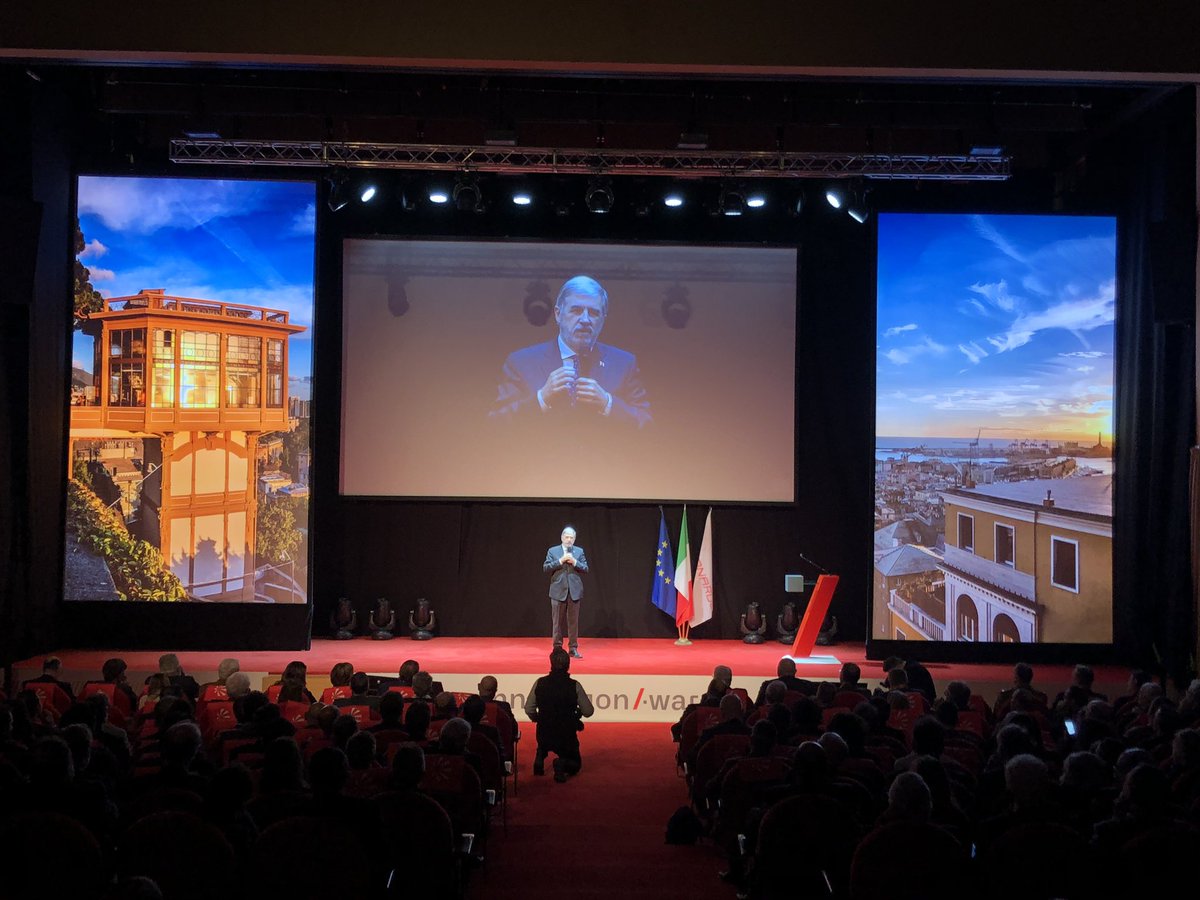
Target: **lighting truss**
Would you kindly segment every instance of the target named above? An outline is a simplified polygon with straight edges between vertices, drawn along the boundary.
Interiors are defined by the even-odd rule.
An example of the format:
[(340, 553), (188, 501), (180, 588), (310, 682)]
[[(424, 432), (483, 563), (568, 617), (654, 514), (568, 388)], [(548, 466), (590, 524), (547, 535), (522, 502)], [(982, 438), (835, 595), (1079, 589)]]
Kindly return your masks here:
[(887, 180), (961, 181), (1003, 181), (1011, 178), (1011, 156), (998, 156), (764, 152), (727, 152), (711, 151), (562, 149), (450, 145), (177, 139), (170, 142), (169, 159), (176, 164), (293, 167), (331, 167), (460, 172), (690, 176), (777, 178), (857, 178)]

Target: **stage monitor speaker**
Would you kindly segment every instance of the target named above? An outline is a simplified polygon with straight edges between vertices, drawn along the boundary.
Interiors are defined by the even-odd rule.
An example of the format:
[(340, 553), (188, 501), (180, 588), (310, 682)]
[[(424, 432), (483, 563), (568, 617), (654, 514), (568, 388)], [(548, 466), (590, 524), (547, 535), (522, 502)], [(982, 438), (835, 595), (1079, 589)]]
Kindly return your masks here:
[(1148, 261), (1153, 305), (1154, 321), (1163, 324), (1190, 324), (1196, 321), (1196, 257), (1197, 225), (1195, 217), (1191, 215), (1186, 222), (1175, 221), (1151, 223), (1148, 230)]
[(792, 593), (803, 593), (805, 589), (805, 580), (803, 575), (785, 575), (785, 592)]

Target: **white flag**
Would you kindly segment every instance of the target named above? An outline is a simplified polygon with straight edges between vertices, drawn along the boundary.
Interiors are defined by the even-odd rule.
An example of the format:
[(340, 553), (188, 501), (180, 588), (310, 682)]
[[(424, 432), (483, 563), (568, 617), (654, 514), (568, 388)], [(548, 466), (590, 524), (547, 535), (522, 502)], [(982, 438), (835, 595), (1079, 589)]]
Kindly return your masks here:
[(714, 605), (714, 585), (712, 555), (713, 527), (712, 520), (712, 508), (707, 515), (692, 587), (692, 601), (693, 611), (689, 623), (692, 628), (711, 619)]

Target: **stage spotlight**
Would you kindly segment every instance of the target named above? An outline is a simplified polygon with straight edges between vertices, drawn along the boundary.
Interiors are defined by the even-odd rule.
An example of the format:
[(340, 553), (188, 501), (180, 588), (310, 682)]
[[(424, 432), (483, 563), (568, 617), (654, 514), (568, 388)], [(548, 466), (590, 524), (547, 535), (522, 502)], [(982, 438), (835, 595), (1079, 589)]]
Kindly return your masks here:
[(549, 321), (553, 308), (553, 298), (550, 292), (550, 287), (547, 282), (539, 280), (531, 282), (527, 285), (525, 298), (523, 304), (523, 313), (527, 321), (535, 327), (542, 327)]
[(721, 189), (718, 199), (718, 212), (725, 216), (741, 216), (745, 210), (746, 204), (745, 198), (739, 189), (726, 186)]
[(532, 205), (532, 197), (527, 191), (519, 190), (512, 195), (512, 201), (515, 205), (524, 207)]
[(799, 191), (796, 196), (790, 207), (790, 211), (793, 216), (800, 216), (803, 211), (805, 203), (805, 199), (803, 191)]
[(444, 188), (438, 187), (431, 188), (428, 194), (428, 198), (432, 203), (441, 205), (447, 203), (450, 197)]
[(459, 211), (482, 213), (484, 209), (481, 193), (477, 178), (469, 173), (464, 173), (455, 184), (453, 191), (453, 199)]
[(406, 290), (407, 277), (395, 275), (388, 278), (387, 283), (387, 299), (389, 312), (396, 317), (401, 317), (409, 311), (410, 305)]
[(828, 204), (835, 209), (842, 208), (844, 201), (844, 193), (839, 189), (830, 187), (825, 191), (825, 198)]
[(766, 199), (764, 195), (757, 192), (749, 194), (746, 198), (746, 207), (753, 209), (758, 209), (764, 207), (766, 204)]
[(359, 198), (362, 203), (368, 203), (377, 195), (377, 187), (372, 183), (366, 183), (361, 189)]
[(861, 201), (853, 201), (847, 207), (847, 214), (854, 220), (860, 224), (864, 224), (867, 220), (869, 216), (869, 210), (865, 203)]
[(692, 311), (687, 288), (680, 284), (676, 283), (667, 288), (666, 295), (661, 307), (664, 320), (668, 327), (675, 329), (682, 329), (688, 324)]
[(590, 178), (585, 194), (585, 205), (590, 212), (597, 214), (605, 214), (611, 211), (615, 199), (609, 178), (597, 177)]
[(348, 186), (348, 178), (346, 172), (342, 170), (335, 170), (326, 176), (328, 184), (328, 192), (327, 203), (331, 212), (336, 212), (344, 208), (351, 201)]
[(666, 195), (664, 199), (664, 205), (670, 208), (681, 208), (684, 204), (684, 197), (679, 193), (673, 192)]

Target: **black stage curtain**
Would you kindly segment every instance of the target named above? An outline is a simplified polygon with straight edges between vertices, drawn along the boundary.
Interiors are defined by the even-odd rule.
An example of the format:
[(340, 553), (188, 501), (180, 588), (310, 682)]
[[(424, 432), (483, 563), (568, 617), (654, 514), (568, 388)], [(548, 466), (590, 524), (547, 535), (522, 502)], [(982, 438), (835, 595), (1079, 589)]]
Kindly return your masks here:
[(0, 331), (0, 465), (5, 473), (0, 498), (0, 663), (7, 665), (17, 658), (53, 647), (58, 637), (57, 612), (62, 550), (64, 470), (61, 463), (66, 415), (66, 321), (69, 292), (64, 249), (69, 246), (66, 214), (70, 189), (66, 102), (51, 88), (34, 82), (20, 69), (0, 69), (0, 119), (6, 123), (6, 139), (0, 146)]
[(1118, 646), (1126, 657), (1184, 679), (1194, 667), (1196, 616), (1190, 559), (1189, 449), (1195, 444), (1195, 366), (1196, 160), (1194, 88), (1180, 91), (1137, 123), (1122, 145), (1130, 177), (1123, 213), (1118, 269), (1119, 305), (1116, 427), (1119, 478), (1115, 490), (1115, 629)]

